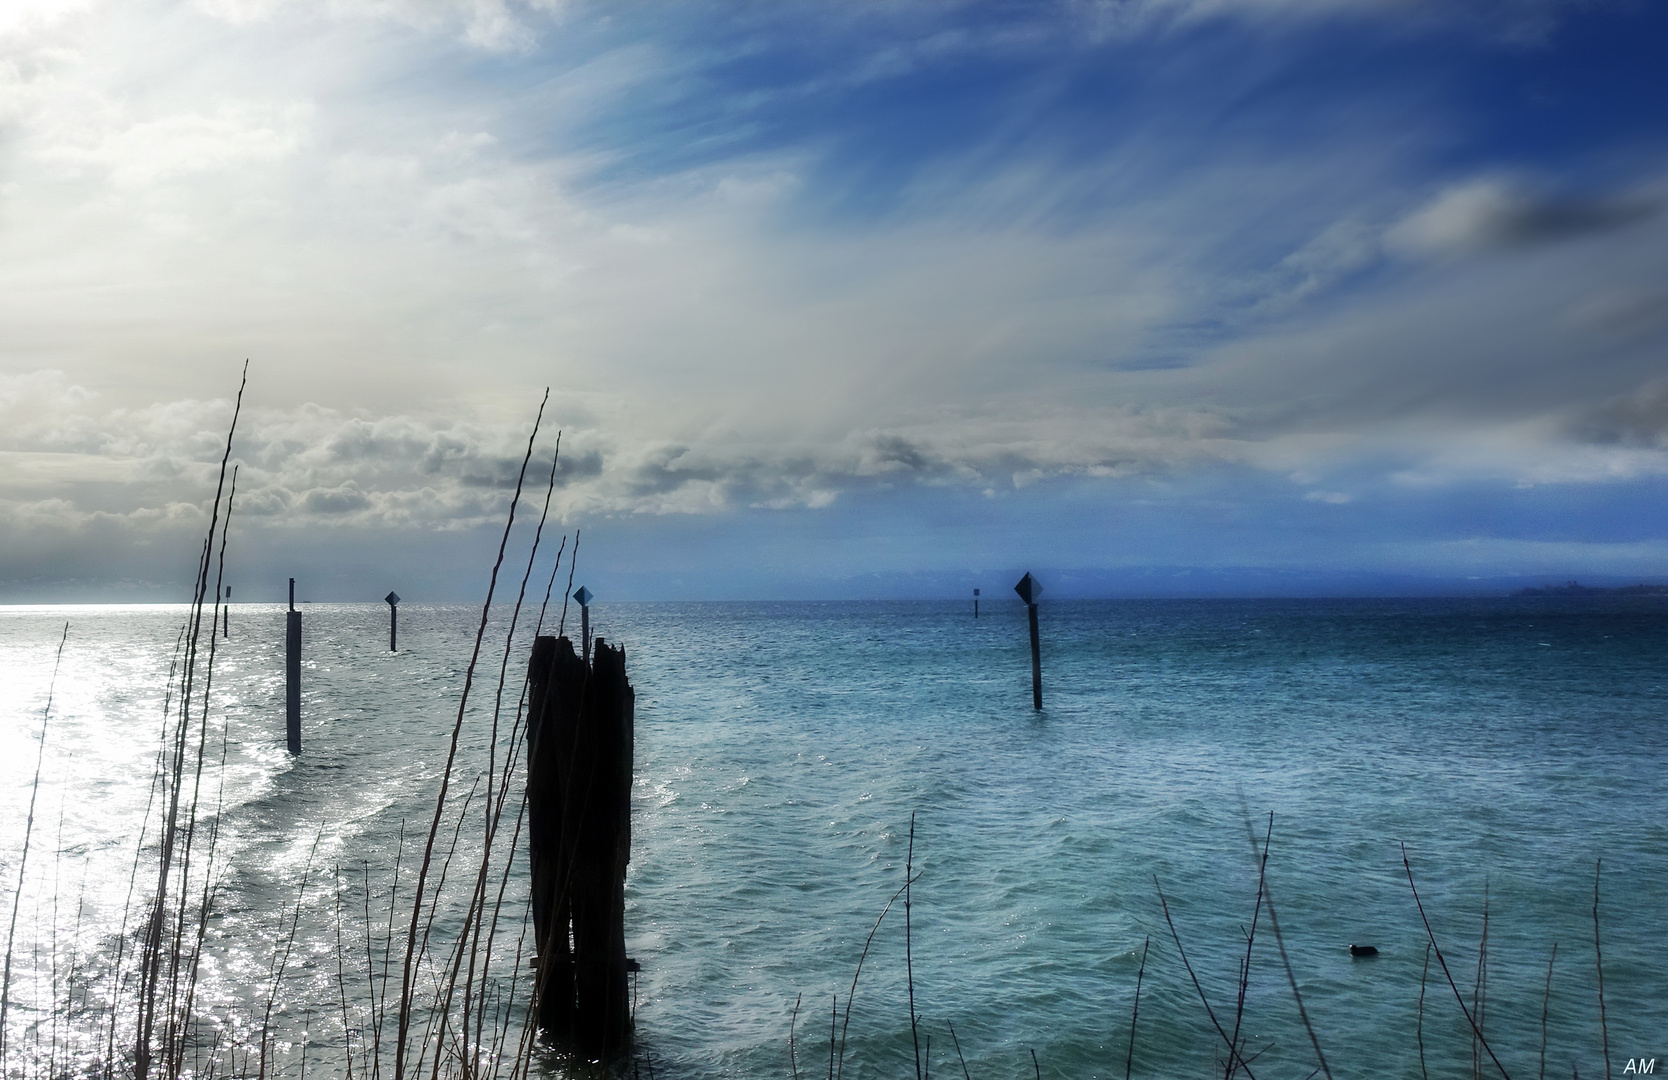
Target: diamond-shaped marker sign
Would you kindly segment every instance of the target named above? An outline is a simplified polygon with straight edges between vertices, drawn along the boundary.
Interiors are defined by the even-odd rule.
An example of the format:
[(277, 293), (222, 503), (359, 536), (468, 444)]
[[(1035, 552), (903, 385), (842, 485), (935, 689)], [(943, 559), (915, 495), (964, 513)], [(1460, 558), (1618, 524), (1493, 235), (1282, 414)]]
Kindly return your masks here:
[(573, 598), (579, 602), (582, 607), (588, 606), (589, 602), (593, 595), (586, 587), (582, 586), (572, 594)]
[(402, 600), (395, 592), (391, 591), (385, 598), (385, 602), (392, 606), (397, 604)]
[(1023, 601), (1030, 605), (1036, 603), (1043, 591), (1043, 587), (1028, 571), (1024, 576), (1015, 586), (1015, 591)]

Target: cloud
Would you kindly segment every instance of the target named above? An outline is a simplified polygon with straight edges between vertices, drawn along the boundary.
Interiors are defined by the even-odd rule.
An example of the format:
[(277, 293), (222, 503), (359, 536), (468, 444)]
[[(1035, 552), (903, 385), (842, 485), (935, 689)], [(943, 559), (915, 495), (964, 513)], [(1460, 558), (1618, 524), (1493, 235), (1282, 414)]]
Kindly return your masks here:
[(1450, 187), (1392, 227), (1385, 236), (1391, 246), (1416, 254), (1455, 255), (1522, 248), (1606, 233), (1642, 222), (1656, 213), (1660, 204), (1654, 199), (1617, 197), (1582, 199), (1550, 197), (1533, 193), (1523, 185), (1486, 177)]
[(1618, 396), (1582, 413), (1571, 422), (1571, 431), (1578, 439), (1603, 446), (1638, 447), (1668, 450), (1668, 379), (1659, 379), (1648, 383), (1631, 393)]

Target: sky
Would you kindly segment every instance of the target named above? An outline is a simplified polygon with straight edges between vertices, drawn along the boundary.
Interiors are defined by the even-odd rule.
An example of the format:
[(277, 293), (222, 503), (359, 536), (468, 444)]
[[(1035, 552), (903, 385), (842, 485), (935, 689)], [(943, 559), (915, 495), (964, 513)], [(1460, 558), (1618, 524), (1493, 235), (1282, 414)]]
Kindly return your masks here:
[(244, 363), (250, 371), (232, 455), (240, 470), (227, 565), (239, 599), (276, 601), (290, 575), (316, 600), (468, 600), (482, 593), (535, 414), (551, 389), (528, 482), (537, 508), (562, 431), (549, 530), (584, 530), (579, 573), (601, 600), (1000, 595), (1028, 568), (1059, 596), (1283, 595), (1482, 591), (1567, 580), (1668, 581), (1668, 13), (1651, 0), (1106, 0), (658, 3), (570, 0), (0, 0), (0, 603), (185, 600)]

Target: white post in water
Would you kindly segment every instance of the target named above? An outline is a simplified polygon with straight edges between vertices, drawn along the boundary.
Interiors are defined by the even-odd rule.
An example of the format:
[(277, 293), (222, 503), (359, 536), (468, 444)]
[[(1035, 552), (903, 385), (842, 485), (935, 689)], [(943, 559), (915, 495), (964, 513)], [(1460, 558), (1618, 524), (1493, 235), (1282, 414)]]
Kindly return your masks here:
[(583, 585), (571, 595), (581, 605), (582, 629), (582, 643), (581, 658), (588, 662), (589, 658), (591, 636), (589, 627), (588, 608), (589, 601), (593, 598), (593, 594)]
[(1028, 571), (1015, 587), (1015, 591), (1027, 605), (1031, 648), (1032, 666), (1033, 699), (1034, 709), (1040, 711), (1042, 707), (1042, 692), (1039, 633), (1037, 601), (1043, 591), (1041, 586)]

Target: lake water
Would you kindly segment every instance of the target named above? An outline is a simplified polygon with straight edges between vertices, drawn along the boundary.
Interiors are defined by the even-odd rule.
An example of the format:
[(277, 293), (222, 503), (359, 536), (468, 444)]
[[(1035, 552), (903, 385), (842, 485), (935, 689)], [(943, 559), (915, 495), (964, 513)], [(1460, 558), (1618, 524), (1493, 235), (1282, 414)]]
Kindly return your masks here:
[[(1292, 971), (1333, 1076), (1419, 1076), (1420, 1037), (1433, 1076), (1472, 1071), (1471, 1031), (1434, 959), (1419, 1014), (1426, 935), (1400, 860), (1404, 843), (1439, 944), (1470, 1007), (1488, 896), (1485, 1034), (1512, 1076), (1539, 1074), (1544, 1003), (1550, 1075), (1604, 1074), (1592, 913), (1595, 861), (1603, 859), (1599, 926), (1611, 1070), (1668, 1052), (1668, 600), (1600, 597), (1453, 600), (1046, 602), (1041, 607), (1046, 709), (1032, 711), (1024, 605), (914, 602), (593, 605), (595, 632), (624, 646), (637, 696), (634, 814), (626, 945), (643, 966), (636, 992), (638, 1068), (673, 1078), (790, 1076), (790, 1019), (801, 1074), (827, 1074), (831, 999), (844, 1003), (866, 938), (903, 877), (912, 814), (915, 827), (909, 961), (930, 1069), (984, 1079), (1042, 1076), (1123, 1076), (1142, 944), (1150, 940), (1132, 1063), (1138, 1077), (1220, 1073), (1223, 1048), (1170, 936), (1157, 885), (1218, 1020), (1230, 1028), (1259, 878), (1246, 827), (1274, 829), (1266, 875)], [(299, 892), (294, 952), (274, 999), (275, 1075), (339, 1075), (344, 1038), (363, 1040), (367, 925), (376, 969), (399, 835), (426, 832), (480, 609), (403, 604), (399, 653), (387, 653), (385, 606), (305, 604), (304, 754), (283, 749), (282, 608), (238, 604), (216, 655), (204, 806), (221, 802), (217, 896), (202, 967), (200, 1003), (227, 1032), (254, 1030)], [(7, 1075), (74, 1074), (97, 1056), (99, 1010), (128, 907), (174, 645), (184, 607), (0, 607), (0, 918), (11, 913), (30, 797), (36, 814), (13, 946)], [(901, 900), (876, 931), (851, 1010), (843, 1070), (856, 1076), (904, 1076), (914, 1069)], [(1316, 1066), (1264, 907), (1257, 924), (1241, 1030), (1257, 1076), (1306, 1077)], [(455, 807), (483, 771), (504, 637), (495, 622), (464, 725)], [(521, 862), (509, 882), (500, 935), (511, 950), (521, 925)], [(34, 792), (39, 733), (59, 635), (69, 625)], [(504, 725), (513, 714), (530, 638), (511, 645)], [(1377, 958), (1352, 958), (1350, 943), (1375, 944)], [(457, 930), (443, 913), (436, 940)]]

